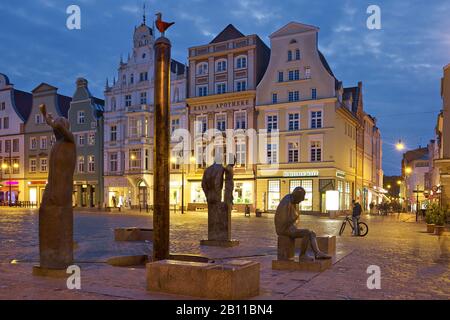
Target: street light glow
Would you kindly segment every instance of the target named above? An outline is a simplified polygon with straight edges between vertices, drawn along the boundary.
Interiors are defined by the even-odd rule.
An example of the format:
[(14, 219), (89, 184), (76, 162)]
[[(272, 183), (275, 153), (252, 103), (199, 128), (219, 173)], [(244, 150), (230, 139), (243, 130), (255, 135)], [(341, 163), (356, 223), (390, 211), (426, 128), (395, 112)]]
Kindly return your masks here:
[(412, 172), (412, 168), (410, 167), (406, 167), (405, 170), (406, 175), (407, 174), (411, 174)]
[(405, 145), (400, 139), (396, 145), (396, 149), (399, 151), (403, 151), (405, 149)]

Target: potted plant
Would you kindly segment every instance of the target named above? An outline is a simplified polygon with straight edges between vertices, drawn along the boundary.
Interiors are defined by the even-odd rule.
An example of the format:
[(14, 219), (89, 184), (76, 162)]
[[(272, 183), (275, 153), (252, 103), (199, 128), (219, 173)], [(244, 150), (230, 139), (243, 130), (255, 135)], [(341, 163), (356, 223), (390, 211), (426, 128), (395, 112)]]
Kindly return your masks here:
[(435, 231), (435, 226), (434, 219), (436, 210), (439, 209), (437, 205), (434, 203), (427, 207), (426, 211), (425, 220), (427, 224), (427, 233), (434, 233)]
[(445, 209), (440, 208), (436, 211), (434, 220), (435, 224), (435, 235), (436, 235), (440, 236), (445, 230), (445, 225), (447, 218), (447, 210)]

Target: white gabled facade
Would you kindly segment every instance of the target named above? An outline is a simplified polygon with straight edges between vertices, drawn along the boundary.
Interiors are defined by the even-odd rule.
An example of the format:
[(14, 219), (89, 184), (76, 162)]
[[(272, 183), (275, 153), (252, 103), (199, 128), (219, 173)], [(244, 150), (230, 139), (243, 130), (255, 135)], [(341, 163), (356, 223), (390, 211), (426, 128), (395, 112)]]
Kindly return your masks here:
[[(122, 196), (125, 205), (135, 208), (143, 208), (147, 205), (152, 205), (153, 166), (153, 132), (154, 74), (154, 30), (146, 25), (145, 21), (134, 30), (133, 45), (132, 53), (125, 62), (121, 59), (118, 71), (118, 80), (114, 79), (111, 86), (107, 83), (105, 91), (105, 105), (104, 154), (104, 202), (107, 207), (114, 207), (114, 197), (117, 206)], [(187, 117), (185, 100), (187, 87), (187, 66), (172, 59), (171, 66), (171, 122), (174, 128), (187, 128)], [(174, 189), (171, 194), (177, 193), (181, 184), (175, 175), (170, 181)]]
[(25, 189), (24, 136), (24, 124), (31, 108), (32, 97), (30, 93), (14, 89), (7, 76), (0, 73), (0, 203), (4, 204), (9, 201), (9, 193), (11, 190), (11, 202), (22, 201)]

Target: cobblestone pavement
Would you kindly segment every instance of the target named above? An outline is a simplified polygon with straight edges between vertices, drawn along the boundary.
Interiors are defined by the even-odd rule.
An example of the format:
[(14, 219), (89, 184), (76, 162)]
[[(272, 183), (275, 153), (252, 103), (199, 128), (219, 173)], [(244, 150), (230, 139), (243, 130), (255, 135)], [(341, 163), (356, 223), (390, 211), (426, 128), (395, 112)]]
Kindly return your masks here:
[[(351, 237), (348, 228), (343, 236), (337, 238), (337, 256), (331, 269), (321, 273), (277, 271), (271, 270), (271, 262), (276, 256), (276, 239), (272, 215), (247, 218), (240, 214), (233, 215), (232, 226), (232, 235), (241, 242), (240, 246), (228, 249), (199, 246), (199, 240), (207, 237), (207, 214), (190, 212), (184, 215), (178, 213), (171, 216), (171, 253), (200, 254), (216, 260), (232, 258), (240, 258), (261, 262), (261, 292), (257, 299), (450, 299), (450, 280), (449, 261), (441, 256), (440, 243), (444, 238), (426, 234), (424, 223), (414, 223), (414, 216), (407, 215), (384, 217), (365, 216), (363, 220), (369, 224), (369, 235), (364, 238)], [(65, 280), (39, 278), (31, 276), (31, 267), (38, 262), (38, 224), (36, 210), (0, 209), (0, 299), (176, 299), (180, 296), (152, 294), (145, 290), (145, 268), (123, 268), (111, 267), (105, 263), (107, 259), (114, 256), (151, 254), (151, 243), (114, 243), (113, 230), (118, 227), (152, 227), (152, 214), (121, 213), (77, 212), (75, 216), (75, 241), (79, 244), (75, 254), (76, 263), (82, 267), (82, 290), (67, 290)], [(301, 226), (315, 230), (319, 234), (336, 234), (342, 221), (303, 215), (300, 222)], [(368, 276), (367, 269), (371, 264), (381, 268), (381, 290), (369, 290), (366, 284)]]

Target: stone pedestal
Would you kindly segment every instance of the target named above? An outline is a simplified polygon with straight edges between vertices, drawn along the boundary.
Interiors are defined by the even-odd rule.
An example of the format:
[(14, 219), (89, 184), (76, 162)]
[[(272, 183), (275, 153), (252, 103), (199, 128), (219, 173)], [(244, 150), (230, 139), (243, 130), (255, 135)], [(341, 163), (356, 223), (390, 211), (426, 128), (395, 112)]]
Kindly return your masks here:
[(151, 291), (209, 299), (227, 300), (246, 299), (259, 295), (260, 273), (260, 264), (256, 262), (237, 260), (221, 264), (215, 264), (191, 262), (167, 260), (164, 260), (147, 264), (147, 289)]
[(303, 271), (312, 272), (320, 272), (324, 271), (332, 266), (332, 260), (330, 259), (325, 260), (305, 261), (299, 262), (297, 258), (294, 260), (272, 260), (272, 269), (275, 270)]
[(53, 270), (62, 270), (66, 271), (67, 267), (73, 264), (73, 211), (72, 207), (61, 207), (48, 205), (46, 206), (41, 206), (39, 213), (39, 233), (40, 255), (40, 270), (46, 269)]
[(39, 266), (33, 266), (32, 273), (35, 276), (43, 277), (58, 278), (67, 278), (71, 275), (69, 274), (68, 274), (66, 269), (53, 269), (43, 268)]
[[(318, 236), (316, 237), (319, 249), (323, 252), (330, 255), (335, 256), (336, 254), (336, 236), (331, 236), (325, 235), (327, 236)], [(302, 244), (303, 239), (299, 238), (295, 240), (295, 247), (300, 249)]]
[(153, 229), (131, 228), (118, 228), (114, 230), (115, 241), (127, 241), (131, 242), (144, 241), (153, 241)]
[(200, 245), (206, 246), (229, 247), (239, 246), (239, 241), (231, 239), (231, 212), (225, 202), (219, 202), (215, 204), (210, 204), (208, 208), (208, 240), (200, 240)]
[(277, 240), (278, 248), (278, 260), (293, 260), (295, 255), (295, 251), (296, 243), (295, 239), (292, 238), (287, 236), (278, 236), (278, 242)]

